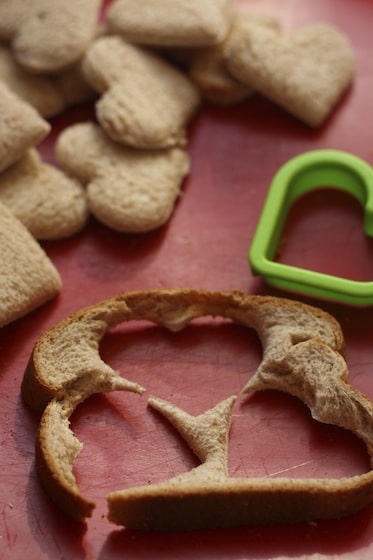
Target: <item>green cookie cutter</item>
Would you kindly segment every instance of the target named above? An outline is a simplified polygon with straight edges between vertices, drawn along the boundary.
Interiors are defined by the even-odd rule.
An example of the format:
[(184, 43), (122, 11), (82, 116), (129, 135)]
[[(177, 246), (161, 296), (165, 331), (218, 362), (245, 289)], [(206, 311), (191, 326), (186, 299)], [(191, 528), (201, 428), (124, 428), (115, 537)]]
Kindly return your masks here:
[(316, 150), (299, 155), (288, 162), (277, 172), (271, 184), (248, 254), (248, 258), (253, 274), (263, 276), (267, 284), (283, 289), (354, 305), (373, 305), (373, 281), (361, 282), (291, 266), (274, 261), (288, 213), (295, 200), (303, 194), (312, 190), (329, 187), (335, 187), (353, 195), (364, 207), (364, 218), (363, 231), (368, 236), (373, 237), (373, 169), (366, 162), (351, 154), (335, 150)]

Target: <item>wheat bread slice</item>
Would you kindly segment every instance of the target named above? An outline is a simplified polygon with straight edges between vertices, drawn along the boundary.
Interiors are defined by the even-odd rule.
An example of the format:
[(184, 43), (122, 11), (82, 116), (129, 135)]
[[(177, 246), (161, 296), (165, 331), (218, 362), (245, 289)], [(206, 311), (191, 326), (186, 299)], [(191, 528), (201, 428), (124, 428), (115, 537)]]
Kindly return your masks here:
[[(75, 386), (80, 379), (79, 389), (84, 391), (85, 375), (91, 379), (108, 371), (111, 376), (113, 371), (101, 359), (99, 353), (99, 342), (108, 330), (119, 323), (132, 320), (147, 320), (163, 326), (173, 331), (181, 330), (194, 318), (206, 315), (226, 317), (256, 330), (263, 344), (263, 359), (258, 371), (266, 368), (271, 372), (271, 365), (282, 361), (293, 346), (302, 340), (319, 339), (336, 351), (342, 351), (344, 342), (342, 332), (338, 323), (333, 317), (320, 309), (290, 300), (265, 296), (245, 295), (240, 292), (214, 292), (192, 289), (174, 289), (125, 292), (81, 310), (63, 320), (47, 331), (37, 340), (23, 379), (22, 394), (30, 407), (41, 411), (51, 399), (65, 397), (70, 385)], [(77, 339), (81, 341), (79, 345), (74, 344)]]
[[(372, 450), (372, 402), (346, 383), (347, 366), (340, 353), (343, 348), (343, 337), (339, 324), (327, 313), (299, 302), (273, 297), (245, 295), (239, 292), (211, 292), (200, 290), (178, 289), (128, 292), (85, 308), (62, 321), (44, 333), (36, 343), (23, 379), (22, 394), (25, 401), (35, 409), (44, 410), (36, 442), (37, 467), (44, 487), (52, 498), (66, 513), (82, 521), (91, 513), (94, 503), (80, 494), (73, 473), (74, 460), (81, 447), (69, 428), (69, 417), (79, 403), (93, 393), (118, 389), (143, 392), (144, 388), (122, 377), (103, 362), (99, 354), (99, 343), (107, 330), (125, 320), (148, 320), (174, 331), (182, 329), (194, 318), (206, 315), (223, 317), (255, 329), (263, 345), (263, 359), (246, 390), (267, 388), (260, 385), (262, 378), (282, 379), (281, 387), (275, 382), (268, 386), (294, 394), (307, 404), (316, 418), (345, 427), (364, 440), (370, 454)], [(168, 418), (199, 457), (201, 465), (170, 480), (156, 484), (113, 492), (108, 495), (109, 517), (113, 522), (135, 528), (161, 530), (228, 526), (257, 523), (292, 522), (348, 515), (368, 505), (373, 499), (373, 471), (349, 478), (337, 479), (232, 479), (227, 473), (227, 441), (232, 409), (235, 400), (234, 395), (196, 418), (169, 403), (152, 396), (148, 403)], [(330, 394), (324, 387), (332, 387), (336, 396), (326, 413), (324, 394)], [(342, 395), (344, 406), (349, 405), (347, 414), (340, 410), (339, 401)]]
[[(227, 466), (227, 449), (226, 442), (235, 397), (231, 397), (202, 415), (194, 417), (168, 402), (153, 398), (149, 399), (149, 404), (166, 417), (195, 452), (201, 461), (201, 465), (164, 482), (112, 492), (107, 496), (110, 521), (134, 529), (160, 531), (222, 528), (252, 525), (310, 522), (322, 519), (339, 518), (352, 514), (371, 504), (373, 500), (373, 471), (352, 477), (339, 479), (244, 478), (229, 477)], [(371, 411), (371, 404), (365, 399), (362, 406)], [(338, 408), (334, 417), (338, 417)], [(372, 441), (370, 436), (370, 449)]]
[(61, 288), (61, 280), (58, 272), (49, 258), (25, 227), (14, 215), (10, 210), (0, 203), (0, 250), (1, 254), (0, 267), (1, 292), (0, 299), (0, 326), (3, 326), (27, 314), (56, 296)]
[(144, 233), (155, 229), (163, 225), (170, 219), (181, 191), (184, 179), (189, 171), (189, 157), (184, 149), (177, 147), (160, 150), (142, 150), (124, 146), (111, 140), (100, 127), (92, 123), (81, 123), (67, 128), (59, 136), (56, 147), (57, 158), (62, 168), (71, 176), (82, 182), (86, 186), (87, 200), (90, 211), (96, 218), (107, 226), (121, 232)]
[(291, 35), (275, 33), (261, 26), (242, 27), (242, 31), (231, 38), (225, 48), (225, 57), (228, 69), (235, 77), (262, 94), (311, 127), (318, 127), (324, 122), (353, 80), (356, 62), (354, 53), (348, 37), (334, 27), (326, 24), (314, 24), (301, 28)]

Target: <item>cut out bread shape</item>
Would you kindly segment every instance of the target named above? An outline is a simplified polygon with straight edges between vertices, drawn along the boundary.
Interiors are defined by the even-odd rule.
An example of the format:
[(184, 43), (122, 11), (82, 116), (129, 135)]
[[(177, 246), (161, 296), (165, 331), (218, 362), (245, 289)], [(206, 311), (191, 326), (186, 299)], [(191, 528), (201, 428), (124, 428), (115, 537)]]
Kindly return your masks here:
[(344, 359), (332, 349), (318, 340), (307, 340), (294, 345), (284, 358), (278, 362), (282, 371), (289, 375), (282, 376), (275, 372), (274, 368), (260, 367), (244, 388), (244, 392), (273, 389), (287, 392), (300, 399), (309, 407), (313, 418), (321, 422), (336, 425), (351, 431), (364, 441), (373, 464), (373, 428), (370, 424), (373, 418), (373, 403), (351, 386), (347, 384), (348, 370)]
[(44, 120), (32, 106), (24, 101), (11, 91), (2, 83), (0, 83), (0, 172), (4, 170), (21, 158), (28, 148), (35, 146), (48, 134), (51, 128), (48, 122)]
[(225, 56), (229, 70), (238, 79), (249, 85), (302, 121), (313, 127), (320, 126), (327, 117), (352, 81), (355, 67), (355, 57), (348, 39), (334, 27), (324, 24), (314, 24), (303, 28), (290, 35), (272, 34), (262, 27), (250, 27), (230, 41), (225, 50)]
[(0, 80), (6, 84), (13, 92), (36, 109), (40, 115), (46, 118), (56, 115), (65, 107), (64, 99), (53, 79), (48, 76), (33, 75), (26, 71), (17, 63), (11, 50), (7, 44), (0, 44)]
[(110, 140), (98, 125), (88, 122), (67, 127), (59, 136), (56, 146), (57, 158), (64, 170), (87, 186), (87, 198), (90, 211), (101, 222), (117, 231), (138, 233), (150, 231), (161, 226), (169, 220), (180, 192), (183, 180), (189, 170), (189, 157), (182, 148), (172, 148), (165, 150), (154, 151), (134, 149), (123, 146)]
[(56, 269), (41, 247), (19, 220), (0, 202), (0, 249), (1, 253), (0, 266), (1, 293), (0, 300), (0, 327), (22, 317), (53, 298), (58, 294), (61, 288), (61, 279)]
[[(36, 461), (42, 484), (50, 496), (66, 513), (82, 521), (91, 514), (94, 503), (81, 494), (72, 471), (74, 461), (82, 446), (69, 428), (69, 419), (78, 404), (92, 393), (120, 389), (143, 392), (143, 388), (121, 377), (103, 362), (99, 354), (100, 341), (108, 330), (123, 321), (138, 320), (150, 321), (176, 332), (185, 327), (192, 319), (207, 315), (220, 316), (256, 330), (263, 345), (262, 362), (245, 390), (263, 389), (270, 387), (294, 394), (311, 407), (314, 417), (324, 422), (332, 422), (353, 432), (365, 442), (371, 456), (373, 451), (372, 402), (346, 382), (347, 366), (342, 356), (343, 336), (339, 325), (335, 319), (321, 310), (295, 301), (266, 296), (246, 295), (239, 292), (212, 292), (200, 290), (177, 289), (173, 290), (155, 290), (123, 293), (77, 312), (45, 332), (37, 341), (25, 373), (22, 385), (22, 397), (33, 409), (44, 410), (36, 440)], [(212, 409), (195, 417), (170, 403), (152, 396), (148, 404), (164, 415), (175, 427), (200, 459), (201, 465), (164, 482), (112, 492), (108, 496), (109, 520), (130, 528), (160, 530), (207, 528), (263, 523), (307, 521), (323, 518), (341, 517), (355, 512), (373, 502), (373, 471), (349, 478), (338, 479), (230, 478), (227, 471), (227, 440), (235, 397), (231, 396)], [(264, 374), (273, 382), (263, 385)]]
[[(227, 466), (228, 457), (225, 444), (232, 415), (231, 404), (235, 397), (231, 397), (202, 415), (195, 417), (187, 414), (181, 409), (159, 399), (149, 399), (149, 404), (166, 417), (195, 452), (202, 464), (191, 470), (159, 483), (111, 492), (107, 497), (109, 509), (109, 519), (113, 522), (133, 529), (167, 531), (174, 530), (189, 530), (278, 523), (282, 524), (343, 517), (356, 512), (373, 502), (373, 471), (349, 478), (332, 479), (250, 478), (228, 477)], [(360, 409), (360, 420), (367, 413), (370, 418), (373, 411), (371, 402), (360, 394), (355, 411)], [(368, 435), (370, 430), (365, 423), (364, 435), (371, 449), (372, 434)], [(349, 393), (350, 387), (345, 391), (342, 386), (340, 394)], [(219, 427), (219, 440), (216, 436), (215, 427)], [(346, 424), (351, 430), (351, 421)], [(351, 393), (351, 403), (355, 396)], [(347, 396), (343, 402), (349, 401)]]
[(114, 0), (107, 12), (107, 22), (110, 29), (116, 33), (121, 34), (130, 42), (156, 46), (177, 46), (198, 47), (220, 43), (225, 38), (230, 26), (232, 15), (232, 4), (231, 0), (175, 0), (159, 0), (155, 2), (151, 0)]
[(100, 0), (76, 0), (72, 2), (64, 0), (28, 0), (26, 10), (24, 0), (11, 0), (11, 2), (3, 2), (0, 8), (0, 20), (4, 19), (4, 23), (0, 25), (0, 36), (9, 41), (14, 54), (18, 62), (29, 71), (37, 73), (56, 73), (77, 62), (83, 55), (94, 37), (101, 4)]
[(225, 61), (224, 54), (226, 48), (230, 41), (236, 41), (235, 36), (242, 33), (242, 28), (254, 25), (258, 25), (268, 27), (276, 31), (280, 31), (280, 22), (276, 17), (262, 13), (245, 10), (235, 10), (231, 28), (225, 40), (214, 46), (196, 49), (191, 63), (188, 68), (188, 75), (197, 86), (201, 94), (204, 99), (215, 104), (228, 106), (238, 103), (249, 97), (253, 90), (251, 87), (239, 81), (229, 72)]
[(67, 176), (57, 168), (43, 162), (36, 149), (30, 149), (21, 160), (14, 164), (0, 175), (0, 202), (9, 208), (13, 213), (25, 226), (36, 239), (43, 240), (51, 240), (69, 237), (80, 231), (86, 224), (89, 214), (85, 191), (79, 182)]
[(88, 83), (102, 95), (96, 103), (97, 119), (110, 138), (127, 145), (139, 148), (156, 149), (185, 144), (186, 140), (185, 128), (199, 106), (200, 99), (198, 91), (192, 83), (182, 72), (156, 55), (129, 43), (116, 36), (98, 38), (89, 49), (83, 60), (83, 69)]

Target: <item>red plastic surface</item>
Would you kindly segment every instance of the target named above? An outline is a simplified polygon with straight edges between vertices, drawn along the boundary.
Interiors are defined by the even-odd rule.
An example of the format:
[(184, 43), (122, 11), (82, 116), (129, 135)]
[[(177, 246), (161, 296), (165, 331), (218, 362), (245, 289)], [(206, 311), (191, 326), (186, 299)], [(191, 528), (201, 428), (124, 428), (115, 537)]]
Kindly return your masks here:
[[(288, 30), (319, 21), (335, 24), (351, 38), (357, 57), (357, 80), (322, 129), (313, 131), (258, 95), (233, 109), (205, 107), (192, 123), (188, 147), (193, 165), (170, 223), (148, 235), (123, 235), (110, 230), (92, 219), (82, 233), (69, 240), (42, 244), (63, 277), (64, 287), (58, 299), (3, 329), (0, 334), (0, 437), (0, 559), (83, 559), (168, 558), (229, 560), (267, 558), (373, 558), (373, 507), (347, 519), (283, 527), (259, 527), (189, 533), (162, 534), (128, 531), (107, 522), (105, 495), (111, 490), (165, 479), (195, 465), (196, 459), (169, 425), (145, 406), (150, 393), (167, 399), (196, 415), (231, 394), (239, 392), (260, 360), (261, 350), (256, 333), (236, 325), (200, 322), (175, 335), (149, 325), (126, 324), (106, 336), (101, 347), (103, 358), (130, 379), (140, 382), (149, 390), (142, 396), (126, 393), (95, 396), (81, 406), (72, 419), (72, 426), (85, 448), (76, 462), (76, 474), (81, 490), (98, 503), (93, 516), (84, 527), (64, 516), (49, 500), (40, 487), (34, 464), (34, 442), (39, 416), (26, 407), (20, 397), (20, 382), (35, 340), (47, 328), (77, 309), (126, 290), (185, 286), (219, 290), (240, 289), (247, 293), (285, 294), (268, 289), (260, 279), (252, 277), (246, 255), (272, 177), (281, 165), (297, 154), (312, 149), (330, 148), (350, 151), (373, 164), (372, 101), (373, 71), (372, 40), (373, 2), (369, 0), (264, 0), (243, 3), (277, 14)], [(231, 432), (229, 467), (232, 476), (344, 477), (366, 471), (370, 466), (364, 446), (354, 436), (335, 427), (314, 423), (303, 404), (285, 394), (271, 392), (237, 399)], [(373, 279), (373, 241), (362, 236), (362, 210), (356, 201), (338, 192), (322, 191), (300, 200), (289, 216), (279, 258), (297, 265), (362, 280)], [(373, 314), (371, 308), (356, 308), (289, 295), (320, 306), (336, 315), (344, 330), (351, 383), (373, 399)], [(54, 132), (40, 148), (46, 160), (53, 161), (53, 137), (68, 123), (93, 117), (93, 107), (80, 107), (54, 120)]]

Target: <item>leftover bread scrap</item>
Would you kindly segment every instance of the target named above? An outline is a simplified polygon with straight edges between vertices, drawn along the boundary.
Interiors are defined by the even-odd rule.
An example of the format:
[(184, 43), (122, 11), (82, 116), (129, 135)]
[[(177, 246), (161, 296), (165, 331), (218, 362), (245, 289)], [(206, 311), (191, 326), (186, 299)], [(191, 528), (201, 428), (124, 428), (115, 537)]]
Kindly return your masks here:
[[(247, 391), (271, 388), (287, 392), (301, 399), (310, 409), (314, 418), (348, 429), (364, 441), (371, 459), (373, 455), (372, 401), (347, 383), (348, 368), (342, 356), (343, 336), (338, 322), (324, 311), (295, 301), (267, 296), (245, 295), (239, 292), (214, 292), (188, 289), (131, 292), (123, 293), (77, 312), (45, 332), (36, 343), (23, 379), (22, 396), (32, 408), (43, 411), (36, 442), (36, 463), (42, 484), (54, 502), (69, 515), (81, 521), (91, 514), (95, 504), (80, 492), (73, 473), (73, 463), (82, 446), (69, 428), (69, 418), (79, 403), (94, 393), (121, 389), (141, 393), (145, 390), (134, 382), (125, 379), (103, 362), (99, 354), (99, 342), (110, 328), (124, 321), (146, 320), (177, 332), (195, 318), (203, 316), (220, 316), (256, 330), (263, 345), (263, 356), (259, 367), (243, 390)], [(196, 418), (170, 403), (152, 396), (148, 404), (160, 412), (170, 421), (193, 450), (201, 462), (196, 468), (163, 482), (112, 492), (108, 496), (109, 520), (133, 529), (174, 530), (305, 521), (346, 516), (362, 509), (373, 501), (373, 471), (356, 476), (337, 479), (231, 478), (227, 470), (227, 443), (232, 409), (236, 397), (233, 395)]]
[(225, 47), (225, 56), (228, 68), (234, 76), (265, 96), (313, 128), (320, 126), (328, 116), (352, 81), (355, 70), (355, 56), (350, 43), (343, 33), (331, 25), (321, 24), (314, 24), (301, 28), (291, 35), (275, 33), (263, 26), (242, 26), (241, 31), (236, 33)]

